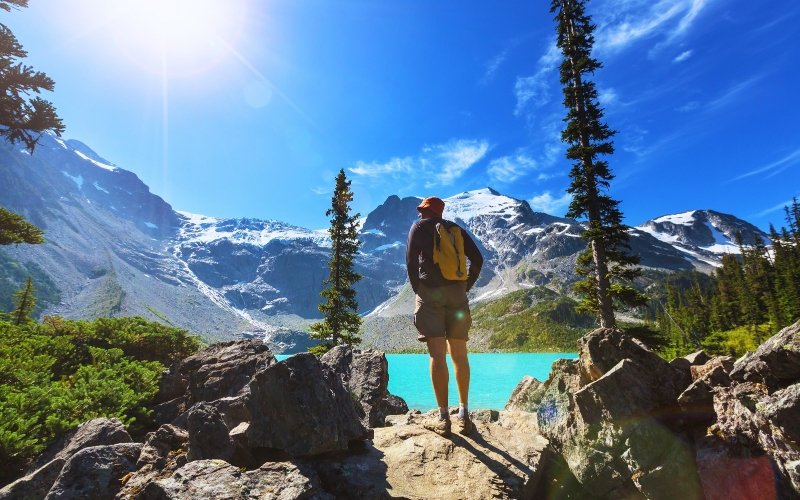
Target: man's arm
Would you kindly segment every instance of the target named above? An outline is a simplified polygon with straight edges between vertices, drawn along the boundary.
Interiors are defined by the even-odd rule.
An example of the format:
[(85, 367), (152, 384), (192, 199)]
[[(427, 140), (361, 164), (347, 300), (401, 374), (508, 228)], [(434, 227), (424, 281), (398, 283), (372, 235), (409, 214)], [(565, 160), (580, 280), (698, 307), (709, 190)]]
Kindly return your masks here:
[(417, 229), (417, 224), (414, 224), (410, 229), (407, 241), (406, 258), (406, 264), (408, 277), (413, 291), (417, 293), (418, 285), (420, 281), (419, 274), (419, 260), (420, 248), (416, 245), (414, 236)]
[(468, 272), (467, 287), (468, 290), (472, 288), (477, 280), (481, 271), (483, 263), (483, 258), (477, 246), (467, 232), (462, 227), (462, 234), (464, 242), (464, 251), (470, 263)]

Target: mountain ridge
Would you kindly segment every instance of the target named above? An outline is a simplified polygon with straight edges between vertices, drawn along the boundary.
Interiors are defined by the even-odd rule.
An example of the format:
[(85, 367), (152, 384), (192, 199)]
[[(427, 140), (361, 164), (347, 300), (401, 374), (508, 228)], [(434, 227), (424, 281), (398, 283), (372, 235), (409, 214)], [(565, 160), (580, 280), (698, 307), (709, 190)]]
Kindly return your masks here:
[[(308, 345), (303, 333), (318, 315), (319, 292), (326, 277), (330, 240), (325, 230), (306, 229), (286, 222), (251, 218), (222, 218), (177, 211), (153, 192), (136, 175), (107, 161), (82, 142), (45, 135), (33, 156), (9, 144), (0, 145), (0, 181), (12, 188), (3, 191), (0, 202), (45, 229), (45, 245), (23, 246), (3, 250), (23, 267), (27, 261), (47, 271), (61, 293), (61, 303), (46, 306), (45, 313), (77, 318), (105, 315), (138, 315), (183, 326), (211, 340), (263, 335), (279, 351)], [(523, 288), (542, 285), (564, 294), (575, 279), (575, 257), (585, 246), (582, 225), (578, 221), (534, 211), (529, 204), (488, 187), (446, 197), (445, 217), (459, 223), (472, 235), (485, 257), (484, 271), (471, 296), (472, 301), (490, 300)], [(408, 228), (417, 218), (418, 197), (389, 196), (363, 219), (359, 235), (363, 245), (354, 267), (364, 278), (356, 287), (362, 314), (366, 315), (367, 330), (372, 318), (400, 318), (407, 324), (414, 296), (406, 292), (405, 244)], [(710, 271), (725, 252), (739, 252), (731, 239), (735, 231), (767, 236), (751, 224), (736, 217), (711, 210), (696, 210), (655, 218), (631, 229), (631, 249), (642, 256), (643, 266), (664, 271), (695, 269)], [(385, 338), (387, 321), (380, 322)]]

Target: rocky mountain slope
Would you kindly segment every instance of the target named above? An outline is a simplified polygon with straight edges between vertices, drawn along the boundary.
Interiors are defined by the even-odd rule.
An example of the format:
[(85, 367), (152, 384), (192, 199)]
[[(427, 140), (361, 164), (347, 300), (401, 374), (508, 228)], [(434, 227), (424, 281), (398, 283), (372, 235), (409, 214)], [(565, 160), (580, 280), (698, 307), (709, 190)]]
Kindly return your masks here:
[[(45, 230), (46, 244), (3, 248), (5, 265), (46, 274), (58, 291), (59, 303), (46, 303), (44, 314), (56, 314), (75, 319), (112, 315), (137, 315), (187, 328), (213, 340), (250, 336), (264, 337), (277, 352), (307, 348), (306, 328), (318, 317), (317, 306), (323, 279), (327, 276), (329, 243), (326, 231), (305, 229), (275, 220), (228, 219), (178, 212), (131, 173), (112, 164), (81, 143), (45, 135), (33, 156), (6, 143), (0, 144), (0, 204), (24, 215)], [(484, 271), (472, 294), (472, 300), (486, 301), (526, 287), (543, 286), (564, 293), (575, 279), (575, 257), (584, 247), (581, 223), (532, 210), (526, 201), (513, 199), (488, 188), (459, 194), (447, 199), (445, 216), (458, 222), (473, 235), (485, 257)], [(418, 198), (391, 196), (367, 215), (361, 228), (362, 251), (354, 265), (363, 278), (357, 286), (360, 309), (367, 317), (364, 334), (366, 344), (392, 349), (396, 338), (414, 339), (409, 314), (413, 297), (407, 288), (404, 255), (407, 230), (417, 216)], [(660, 217), (630, 230), (632, 249), (641, 256), (643, 266), (664, 271), (713, 268), (724, 253), (739, 251), (732, 239), (740, 231), (747, 243), (755, 235), (766, 236), (753, 226), (730, 215), (698, 210), (676, 215)]]

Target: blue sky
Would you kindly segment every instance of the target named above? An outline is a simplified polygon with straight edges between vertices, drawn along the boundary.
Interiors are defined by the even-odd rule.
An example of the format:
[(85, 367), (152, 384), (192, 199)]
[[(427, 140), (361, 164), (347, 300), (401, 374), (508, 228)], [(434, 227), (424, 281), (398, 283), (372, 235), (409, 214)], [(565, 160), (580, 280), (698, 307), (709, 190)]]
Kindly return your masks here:
[[(0, 15), (30, 54), (27, 61), (56, 80), (56, 91), (47, 96), (56, 106), (67, 127), (65, 137), (83, 141), (108, 160), (135, 173), (177, 209), (216, 216), (272, 218), (312, 228), (323, 227), (336, 172), (343, 167), (354, 183), (355, 209), (365, 214), (391, 194), (447, 196), (486, 186), (530, 202), (534, 209), (562, 216), (566, 209), (569, 165), (559, 138), (564, 112), (557, 74), (559, 55), (554, 46), (554, 24), (546, 2), (425, 0), (228, 0), (224, 2), (207, 0), (31, 0), (29, 8)], [(610, 165), (617, 177), (610, 186), (631, 226), (664, 214), (706, 207), (734, 214), (764, 227), (783, 224), (782, 206), (800, 193), (800, 103), (795, 95), (800, 72), (799, 3), (794, 0), (592, 0), (587, 7), (597, 25), (595, 55), (605, 66), (594, 76), (609, 125), (618, 132)]]

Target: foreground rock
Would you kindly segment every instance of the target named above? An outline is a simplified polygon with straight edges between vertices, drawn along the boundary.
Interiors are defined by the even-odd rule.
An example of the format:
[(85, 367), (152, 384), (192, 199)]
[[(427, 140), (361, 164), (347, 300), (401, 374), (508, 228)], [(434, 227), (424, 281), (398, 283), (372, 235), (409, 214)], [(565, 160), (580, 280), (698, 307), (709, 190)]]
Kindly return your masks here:
[(362, 351), (356, 350), (349, 346), (337, 346), (323, 356), (320, 361), (340, 377), (341, 382), (348, 390), (358, 404), (363, 424), (371, 428), (382, 427), (387, 416), (406, 413), (409, 409), (403, 400), (392, 395), (388, 391), (389, 374), (387, 361), (384, 353), (373, 349)]
[(291, 456), (307, 456), (336, 451), (346, 451), (357, 441), (367, 439), (369, 434), (361, 422), (349, 393), (335, 374), (325, 370), (319, 360), (312, 354), (305, 353), (295, 355), (256, 374), (251, 381), (248, 408), (253, 417), (246, 432), (247, 441), (250, 448), (268, 448), (282, 451)]
[(44, 498), (58, 478), (67, 461), (81, 450), (92, 447), (132, 442), (131, 437), (118, 419), (99, 418), (85, 422), (48, 447), (37, 459), (33, 461), (25, 476), (0, 489), (0, 500), (11, 499), (39, 499)]
[(727, 357), (708, 358), (702, 351), (668, 364), (620, 331), (599, 329), (579, 341), (579, 359), (554, 362), (550, 377), (543, 384), (527, 377), (515, 390), (507, 406), (536, 413), (540, 432), (552, 442), (579, 482), (596, 496), (607, 498), (791, 498), (800, 497), (800, 322), (783, 330), (737, 362)]

